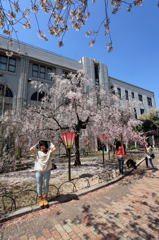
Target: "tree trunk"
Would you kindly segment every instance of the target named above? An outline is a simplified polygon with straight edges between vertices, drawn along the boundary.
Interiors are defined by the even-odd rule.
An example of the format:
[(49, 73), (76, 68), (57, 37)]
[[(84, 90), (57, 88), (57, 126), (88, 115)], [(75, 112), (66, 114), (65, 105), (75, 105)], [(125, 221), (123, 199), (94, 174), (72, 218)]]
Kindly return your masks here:
[(108, 149), (108, 158), (110, 162), (110, 149)]
[(22, 148), (21, 147), (17, 147), (15, 150), (15, 154), (16, 160), (20, 160), (22, 156)]
[(81, 164), (80, 158), (79, 143), (79, 134), (77, 134), (77, 136), (75, 138), (75, 160), (74, 165), (76, 166), (80, 166)]

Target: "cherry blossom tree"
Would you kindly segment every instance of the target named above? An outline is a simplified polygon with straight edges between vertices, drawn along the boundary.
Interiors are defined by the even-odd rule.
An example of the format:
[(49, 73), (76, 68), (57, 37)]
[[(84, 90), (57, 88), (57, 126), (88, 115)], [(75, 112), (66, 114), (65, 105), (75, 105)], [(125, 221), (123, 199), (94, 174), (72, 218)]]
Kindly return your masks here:
[[(62, 131), (75, 131), (77, 134), (75, 141), (76, 153), (76, 158), (75, 165), (80, 165), (79, 142), (79, 136), (81, 132), (81, 129), (86, 128), (87, 125), (91, 120), (93, 105), (95, 105), (95, 98), (90, 97), (92, 93), (87, 94), (86, 89), (89, 83), (88, 79), (82, 71), (75, 74), (70, 73), (67, 78), (64, 76), (56, 76), (56, 80), (53, 86), (50, 89), (50, 86), (36, 82), (32, 83), (35, 88), (38, 88), (39, 91), (44, 91), (47, 93), (43, 100), (41, 104), (37, 106), (29, 106), (26, 108), (24, 108), (17, 113), (13, 111), (9, 112), (4, 115), (1, 120), (1, 124), (4, 124), (7, 128), (7, 132), (9, 133), (12, 127), (20, 127), (22, 136), (27, 136), (28, 140), (26, 142), (26, 146), (29, 141), (29, 145), (35, 141), (40, 138), (48, 138), (49, 134), (55, 135), (56, 143)], [(18, 140), (18, 134), (17, 137)]]
[(7, 139), (13, 139), (14, 144), (11, 145), (13, 146), (8, 145), (7, 150), (8, 148), (8, 151), (4, 150), (6, 149), (5, 145), (3, 150), (5, 155), (9, 154), (8, 155), (9, 158), (11, 153), (13, 159), (14, 161), (17, 157), (16, 158), (17, 150), (19, 153), (23, 152), (28, 153), (30, 146), (31, 146), (39, 141), (39, 139), (52, 139), (56, 141), (57, 141), (57, 134), (54, 133), (59, 131), (55, 123), (52, 119), (48, 119), (48, 122), (43, 116), (39, 114), (37, 106), (31, 105), (33, 106), (28, 106), (24, 108), (19, 111), (11, 110), (12, 111), (7, 111), (0, 119), (0, 125), (2, 130), (3, 128), (3, 141), (7, 143)]
[[(82, 129), (86, 129), (89, 124), (94, 124), (93, 117), (95, 116), (97, 109), (97, 101), (96, 92), (94, 88), (88, 90), (88, 86), (90, 85), (90, 81), (83, 71), (80, 71), (76, 73), (71, 73), (66, 76), (68, 77), (62, 76), (64, 75), (58, 76), (52, 76), (55, 78), (55, 82), (51, 89), (47, 86), (43, 86), (42, 90), (48, 93), (46, 95), (44, 98), (40, 108), (38, 108), (39, 114), (45, 117), (47, 122), (48, 117), (54, 120), (57, 126), (61, 131), (61, 132), (67, 130), (76, 132), (75, 143), (75, 152), (76, 156), (75, 165), (81, 165), (80, 158), (79, 144), (79, 140), (81, 133)], [(35, 87), (39, 87), (37, 85), (33, 83)]]
[(80, 145), (79, 140), (81, 135), (82, 129), (86, 129), (87, 133), (93, 134), (96, 138), (99, 134), (103, 133), (107, 134), (109, 140), (112, 144), (115, 138), (124, 141), (135, 141), (142, 142), (143, 140), (142, 133), (135, 132), (135, 128), (140, 122), (133, 119), (131, 106), (123, 108), (120, 106), (118, 98), (110, 93), (101, 86), (99, 87), (90, 86), (90, 80), (83, 71), (79, 71), (76, 73), (71, 73), (66, 76), (62, 75), (57, 75), (51, 74), (54, 79), (54, 82), (52, 86), (46, 84), (42, 84), (37, 81), (32, 83), (35, 88), (46, 93), (44, 98), (42, 100), (41, 104), (37, 105), (28, 106), (15, 113), (15, 111), (10, 111), (1, 118), (1, 124), (6, 125), (6, 131), (8, 135), (12, 128), (17, 128), (16, 141), (18, 146), (20, 141), (20, 145), (27, 148), (40, 139), (54, 139), (55, 146), (58, 141), (63, 131), (72, 131), (76, 132), (75, 145), (75, 155), (76, 153), (75, 165), (81, 165), (80, 156)]
[[(87, 19), (91, 16), (91, 10), (92, 6), (90, 1), (86, 0), (65, 0), (67, 1), (59, 0), (30, 0), (26, 1), (18, 0), (2, 0), (0, 3), (0, 27), (3, 33), (9, 37), (8, 44), (12, 44), (12, 36), (18, 38), (17, 26), (20, 25), (24, 28), (28, 29), (32, 28), (33, 22), (32, 20), (34, 16), (36, 22), (38, 35), (40, 38), (46, 41), (48, 40), (47, 36), (49, 32), (49, 34), (60, 39), (58, 43), (60, 47), (64, 45), (63, 37), (70, 28), (74, 29), (79, 32), (86, 23)], [(129, 13), (134, 7), (143, 5), (143, 0), (104, 0), (100, 3), (105, 7), (103, 8), (104, 14), (103, 20), (99, 18), (99, 23), (97, 29), (93, 29), (86, 32), (86, 36), (91, 38), (89, 45), (93, 46), (96, 41), (96, 36), (100, 33), (101, 29), (104, 29), (104, 33), (106, 37), (106, 47), (108, 52), (112, 51), (113, 48), (110, 27), (111, 20), (109, 15), (118, 13), (122, 7), (126, 9)], [(44, 32), (41, 28), (41, 18), (43, 22), (43, 14), (47, 16), (46, 20), (48, 28)], [(95, 4), (97, 0), (92, 0), (92, 3)], [(159, 7), (159, 3), (155, 0), (158, 7)]]
[(130, 102), (128, 101), (123, 105), (118, 97), (114, 95), (112, 96), (105, 96), (103, 91), (102, 101), (104, 102), (101, 102), (101, 107), (98, 108), (98, 112), (96, 116), (95, 117), (95, 121), (98, 122), (98, 132), (104, 133), (107, 135), (108, 141), (109, 144), (113, 144), (115, 139), (116, 139), (122, 142), (128, 142), (130, 141), (137, 142), (142, 145), (145, 139), (142, 132), (139, 133), (136, 128), (142, 124), (141, 120), (136, 120), (134, 117), (134, 106), (136, 106), (136, 102)]
[(46, 97), (43, 102), (43, 106), (44, 112), (49, 106), (49, 111), (51, 111), (53, 118), (60, 128), (61, 129), (67, 129), (75, 131), (77, 135), (75, 139), (76, 154), (76, 158), (75, 165), (80, 165), (79, 141), (79, 137), (81, 133), (82, 129), (87, 129), (87, 132), (94, 133), (94, 136), (98, 136), (100, 133), (105, 132), (108, 136), (110, 142), (113, 142), (115, 138), (124, 142), (135, 141), (142, 143), (144, 140), (143, 134), (136, 131), (136, 126), (142, 123), (134, 118), (134, 109), (135, 101), (133, 104), (127, 101), (127, 105), (123, 106), (122, 107), (118, 97), (113, 95), (107, 90), (102, 87), (90, 87), (90, 79), (85, 75), (83, 71), (79, 71), (77, 74), (71, 73), (66, 78), (62, 76), (57, 76), (55, 81), (55, 85), (51, 88), (49, 93)]

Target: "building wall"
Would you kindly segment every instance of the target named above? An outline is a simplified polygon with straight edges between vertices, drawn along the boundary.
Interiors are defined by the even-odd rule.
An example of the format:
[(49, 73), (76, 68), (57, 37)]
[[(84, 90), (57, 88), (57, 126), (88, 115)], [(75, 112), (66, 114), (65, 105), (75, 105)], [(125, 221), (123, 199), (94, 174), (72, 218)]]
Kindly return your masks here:
[[(136, 86), (122, 81), (114, 78), (113, 77), (109, 77), (109, 85), (111, 89), (113, 86), (113, 89), (116, 95), (119, 96), (119, 92), (118, 89), (122, 90), (121, 91), (121, 104), (124, 105), (126, 101), (126, 92), (124, 91), (128, 91), (128, 98), (129, 102), (133, 103), (134, 101), (134, 105), (136, 109), (138, 119), (141, 114), (141, 109), (145, 110), (144, 111), (144, 113), (146, 113), (150, 111), (150, 108), (155, 108), (156, 106), (154, 93), (145, 89), (141, 88)], [(150, 98), (152, 102), (152, 104), (148, 104), (148, 98)], [(142, 101), (138, 99), (140, 94), (142, 97)], [(134, 98), (132, 97), (132, 93), (134, 93)]]
[[(40, 49), (27, 44), (14, 42), (10, 49), (14, 53), (12, 57), (6, 59), (8, 62), (10, 58), (16, 58), (16, 72), (11, 72), (5, 69), (5, 71), (0, 68), (0, 84), (6, 85), (9, 89), (10, 88), (13, 94), (13, 98), (8, 98), (8, 101), (12, 101), (13, 105), (13, 109), (20, 108), (24, 105), (32, 103), (38, 103), (35, 101), (31, 101), (31, 97), (35, 90), (31, 85), (31, 81), (34, 80), (48, 83), (49, 85), (53, 82), (46, 78), (45, 79), (38, 77), (33, 76), (32, 70), (34, 65), (38, 66), (39, 72), (45, 67), (46, 72), (45, 76), (51, 67), (58, 74), (70, 72), (75, 72), (82, 69), (87, 73), (91, 80), (90, 81), (89, 89), (96, 86), (101, 85), (107, 90), (113, 86), (117, 95), (117, 88), (121, 88), (121, 101), (124, 105), (125, 99), (125, 90), (129, 91), (128, 92), (129, 98), (131, 101), (131, 92), (134, 92), (134, 99), (137, 104), (136, 109), (138, 117), (141, 114), (139, 109), (144, 109), (145, 113), (149, 111), (150, 107), (155, 107), (155, 102), (154, 93), (152, 92), (138, 87), (108, 76), (108, 69), (106, 65), (101, 63), (95, 59), (90, 59), (86, 57), (82, 57), (80, 61), (78, 62), (74, 60), (55, 54), (51, 52)], [(6, 56), (5, 53), (8, 47), (7, 44), (7, 39), (4, 37), (0, 37), (0, 56), (3, 55)], [(149, 106), (147, 102), (147, 97), (152, 98), (152, 106)], [(142, 102), (138, 100), (138, 94), (142, 95), (143, 99)], [(0, 66), (2, 61), (0, 57)], [(2, 98), (1, 102), (5, 100)]]
[[(82, 65), (82, 67), (91, 80), (89, 88), (94, 87), (97, 85), (101, 85), (106, 89), (108, 89), (109, 85), (108, 74), (108, 70), (106, 65), (99, 62), (95, 59), (90, 59), (86, 57), (82, 57), (80, 61)], [(95, 73), (95, 65), (97, 65), (98, 69), (98, 74)]]
[[(56, 74), (62, 74), (65, 72), (74, 72), (78, 70), (82, 69), (82, 64), (74, 60), (52, 53), (48, 51), (45, 51), (39, 48), (36, 48), (30, 45), (21, 43), (20, 44), (15, 41), (10, 49), (14, 54), (6, 60), (14, 58), (16, 59), (16, 72), (11, 72), (7, 70), (0, 69), (0, 84), (6, 86), (11, 89), (14, 98), (7, 100), (13, 103), (12, 105), (12, 109), (21, 108), (24, 104), (33, 103), (30, 99), (35, 90), (30, 84), (31, 80), (35, 80), (43, 82), (46, 82), (51, 84), (50, 80), (44, 79), (36, 78), (32, 76), (32, 64), (37, 64), (48, 67), (56, 68)], [(4, 55), (6, 58), (6, 51), (8, 51), (8, 46), (6, 37), (0, 37), (0, 55)], [(0, 103), (6, 102), (7, 98), (4, 99), (0, 98)]]

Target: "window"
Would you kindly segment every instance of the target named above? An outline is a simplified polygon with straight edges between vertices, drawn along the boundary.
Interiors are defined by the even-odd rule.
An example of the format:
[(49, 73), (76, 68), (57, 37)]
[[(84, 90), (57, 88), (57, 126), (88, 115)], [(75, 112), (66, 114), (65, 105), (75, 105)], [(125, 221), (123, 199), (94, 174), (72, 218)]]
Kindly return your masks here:
[(4, 114), (5, 111), (13, 109), (12, 108), (12, 102), (13, 94), (10, 88), (9, 89), (6, 85), (0, 84), (0, 115)]
[(0, 56), (0, 70), (5, 71), (16, 72), (16, 60), (15, 58), (11, 58), (1, 55)]
[(142, 103), (143, 99), (142, 95), (138, 94), (139, 101), (141, 101)]
[(113, 84), (110, 88), (111, 88), (111, 93), (115, 95), (115, 92)]
[(8, 70), (8, 71), (13, 72), (17, 71), (16, 70), (16, 59), (10, 58), (9, 57)]
[(32, 77), (38, 78), (39, 66), (35, 64), (33, 64), (32, 67)]
[(134, 92), (131, 92), (132, 99), (134, 99), (135, 95), (134, 97)]
[(42, 101), (42, 98), (45, 97), (45, 92), (39, 92), (38, 101)]
[(11, 97), (12, 98), (13, 97), (13, 93), (12, 92), (7, 86), (5, 87), (4, 85), (0, 84), (0, 97)]
[(144, 109), (140, 109), (140, 113), (141, 115), (144, 114)]
[(6, 91), (5, 96), (8, 97), (13, 97), (13, 94), (11, 90), (7, 87), (6, 86)]
[(63, 69), (63, 74), (65, 78), (67, 78), (69, 73), (71, 72), (64, 70)]
[(1, 56), (0, 54), (0, 70), (2, 70), (6, 71), (7, 69), (7, 57), (5, 56)]
[(46, 77), (46, 68), (42, 66), (40, 66), (40, 73), (39, 77), (42, 79), (45, 79)]
[(3, 96), (4, 96), (4, 85), (1, 85), (0, 83), (0, 97)]
[(50, 74), (48, 73), (52, 73), (56, 74), (56, 68), (49, 68), (48, 66), (47, 71), (47, 78), (48, 80), (52, 80), (52, 78)]
[(129, 91), (125, 90), (125, 96), (126, 100), (129, 100), (128, 92)]
[(137, 112), (135, 107), (134, 110), (135, 119), (137, 119)]
[(99, 85), (99, 64), (98, 63), (94, 63), (94, 67), (95, 81), (95, 85)]
[(152, 99), (149, 97), (147, 97), (147, 100), (148, 106), (152, 106)]
[(0, 115), (2, 115), (3, 109), (2, 103), (0, 101)]
[(121, 89), (119, 88), (117, 88), (118, 95), (121, 100)]
[(32, 77), (37, 78), (49, 80), (52, 80), (52, 77), (48, 74), (51, 72), (56, 73), (56, 69), (54, 66), (53, 68), (49, 67), (36, 64), (32, 64)]
[(31, 99), (33, 101), (42, 101), (42, 99), (45, 95), (45, 92), (36, 92), (32, 94)]
[(37, 101), (38, 100), (38, 96), (37, 92), (36, 92), (32, 94), (31, 99), (33, 101)]

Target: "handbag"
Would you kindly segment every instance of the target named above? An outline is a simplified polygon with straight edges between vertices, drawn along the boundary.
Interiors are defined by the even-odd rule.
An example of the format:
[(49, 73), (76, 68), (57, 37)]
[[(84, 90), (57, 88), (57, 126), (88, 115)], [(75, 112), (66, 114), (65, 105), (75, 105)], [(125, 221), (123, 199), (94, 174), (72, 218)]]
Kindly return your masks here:
[(155, 158), (155, 154), (152, 153), (150, 156), (153, 160)]

